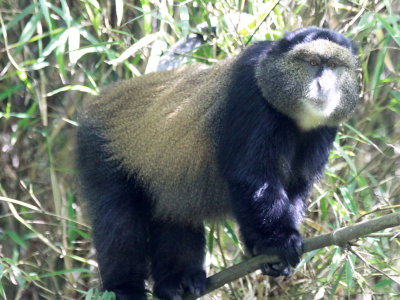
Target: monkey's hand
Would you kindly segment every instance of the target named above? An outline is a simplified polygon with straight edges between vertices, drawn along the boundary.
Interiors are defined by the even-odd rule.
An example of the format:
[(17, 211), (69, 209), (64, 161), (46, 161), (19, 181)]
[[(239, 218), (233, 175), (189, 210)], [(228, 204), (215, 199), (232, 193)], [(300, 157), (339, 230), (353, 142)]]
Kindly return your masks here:
[(291, 229), (285, 228), (285, 230), (279, 234), (274, 233), (271, 237), (258, 240), (254, 245), (252, 249), (252, 254), (255, 255), (263, 254), (272, 255), (276, 255), (280, 258), (280, 262), (264, 264), (261, 267), (263, 274), (275, 277), (282, 276), (280, 275), (287, 276), (291, 274), (291, 267), (295, 267), (299, 262), (303, 252), (302, 237), (296, 229)]
[(269, 264), (262, 267), (263, 272), (271, 276), (290, 275), (290, 266), (295, 267), (300, 260), (302, 252), (302, 237), (297, 229), (302, 217), (304, 208), (304, 202), (302, 197), (293, 195), (290, 200), (282, 185), (276, 182), (273, 184), (267, 181), (262, 184), (242, 183), (232, 185), (233, 193), (233, 199), (232, 203), (236, 218), (240, 226), (240, 230), (246, 246), (252, 255), (266, 254), (269, 255), (277, 255), (280, 260), (279, 264)]

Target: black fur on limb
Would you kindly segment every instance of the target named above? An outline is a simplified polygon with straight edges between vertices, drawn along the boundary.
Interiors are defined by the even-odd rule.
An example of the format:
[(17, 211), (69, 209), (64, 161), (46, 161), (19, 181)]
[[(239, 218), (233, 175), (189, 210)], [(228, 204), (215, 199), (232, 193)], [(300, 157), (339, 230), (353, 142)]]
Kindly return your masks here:
[[(310, 238), (303, 240), (303, 249), (304, 253), (312, 251), (321, 248), (334, 245), (343, 246), (352, 240), (388, 228), (400, 226), (400, 213), (393, 213), (380, 218), (370, 220), (358, 223), (354, 225), (340, 228), (329, 233)], [(240, 278), (259, 269), (261, 265), (268, 263), (273, 263), (280, 260), (277, 256), (267, 255), (259, 255), (257, 256), (228, 268), (208, 278), (207, 288), (203, 294), (204, 295), (219, 288), (225, 284), (231, 282)], [(185, 294), (182, 300), (190, 300), (197, 299), (197, 297), (193, 295)]]

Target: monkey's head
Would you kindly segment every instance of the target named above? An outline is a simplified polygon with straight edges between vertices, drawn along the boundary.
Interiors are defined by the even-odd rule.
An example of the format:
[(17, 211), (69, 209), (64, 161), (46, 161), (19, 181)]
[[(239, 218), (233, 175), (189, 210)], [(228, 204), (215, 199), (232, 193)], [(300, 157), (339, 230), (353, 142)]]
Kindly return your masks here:
[(329, 30), (309, 27), (288, 33), (284, 38), (275, 43), (271, 51), (260, 58), (256, 71), (257, 82), (269, 104), (282, 113), (292, 118), (302, 130), (310, 130), (319, 126), (336, 126), (351, 115), (359, 99), (359, 63), (357, 55), (358, 50), (351, 41), (340, 34)]

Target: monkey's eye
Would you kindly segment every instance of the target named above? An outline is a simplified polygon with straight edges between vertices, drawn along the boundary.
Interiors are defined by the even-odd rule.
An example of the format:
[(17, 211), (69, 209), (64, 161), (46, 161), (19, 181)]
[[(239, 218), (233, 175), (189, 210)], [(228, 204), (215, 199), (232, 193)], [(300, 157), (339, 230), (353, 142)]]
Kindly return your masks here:
[(318, 66), (319, 64), (319, 62), (315, 59), (311, 59), (309, 63), (310, 63), (311, 66)]
[(332, 69), (336, 68), (337, 64), (334, 62), (329, 62), (328, 61), (327, 66)]

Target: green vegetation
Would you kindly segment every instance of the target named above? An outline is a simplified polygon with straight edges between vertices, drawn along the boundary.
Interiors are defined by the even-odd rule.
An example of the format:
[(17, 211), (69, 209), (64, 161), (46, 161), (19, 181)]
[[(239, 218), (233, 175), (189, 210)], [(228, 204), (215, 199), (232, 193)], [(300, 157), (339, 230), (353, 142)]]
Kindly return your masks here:
[[(77, 111), (88, 94), (97, 94), (101, 87), (116, 81), (137, 76), (155, 70), (160, 56), (178, 41), (193, 32), (203, 32), (204, 41), (182, 63), (201, 62), (211, 64), (233, 54), (242, 47), (257, 40), (277, 39), (287, 30), (310, 25), (324, 26), (344, 33), (359, 43), (362, 63), (362, 103), (352, 119), (343, 125), (335, 143), (325, 177), (314, 189), (309, 201), (308, 216), (302, 228), (305, 237), (312, 237), (361, 220), (377, 217), (400, 209), (400, 2), (396, 0), (372, 1), (368, 0), (224, 1), (107, 0), (53, 1), (0, 0), (0, 299), (112, 299), (112, 295), (96, 290), (99, 284), (94, 252), (91, 247), (90, 231), (74, 178), (73, 153)], [(286, 279), (267, 278), (256, 272), (214, 292), (211, 299), (334, 299), (370, 293), (374, 299), (398, 299), (400, 295), (400, 241), (398, 228), (374, 234), (344, 247), (330, 247), (307, 253), (293, 275)], [(233, 222), (208, 225), (208, 269), (211, 274), (242, 260), (243, 249), (238, 240), (236, 227)]]

